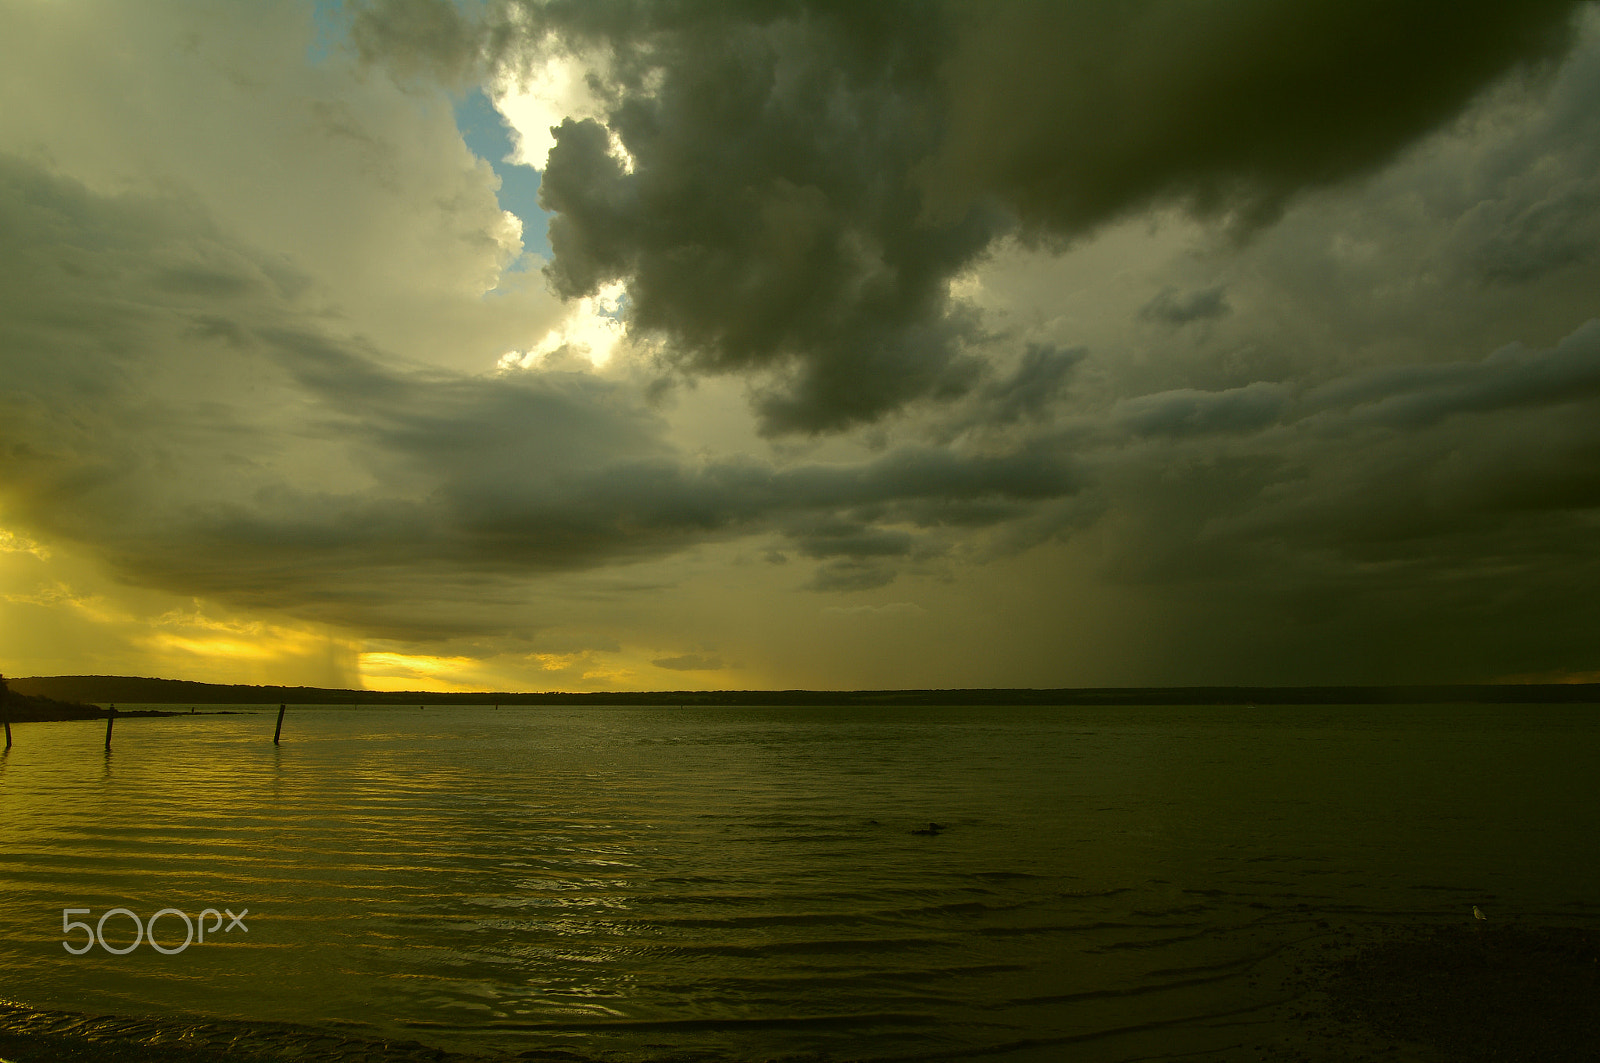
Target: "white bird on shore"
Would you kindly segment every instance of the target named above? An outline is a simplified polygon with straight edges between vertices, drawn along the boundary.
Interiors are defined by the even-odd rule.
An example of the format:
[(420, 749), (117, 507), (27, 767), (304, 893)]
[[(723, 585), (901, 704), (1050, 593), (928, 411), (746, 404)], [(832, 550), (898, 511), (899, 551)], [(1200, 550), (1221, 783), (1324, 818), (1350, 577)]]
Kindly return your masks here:
[(1476, 920), (1485, 920), (1488, 918), (1479, 906), (1475, 905), (1471, 909)]

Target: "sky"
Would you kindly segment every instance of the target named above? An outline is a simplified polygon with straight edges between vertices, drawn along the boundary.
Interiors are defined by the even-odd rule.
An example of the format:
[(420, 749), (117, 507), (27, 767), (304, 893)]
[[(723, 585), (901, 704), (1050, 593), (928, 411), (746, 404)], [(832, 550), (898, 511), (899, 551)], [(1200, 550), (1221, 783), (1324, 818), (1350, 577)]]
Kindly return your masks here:
[(818, 689), (1600, 680), (1600, 9), (1567, 2), (1182, 0), (833, 3), (807, 0), (261, 0), (0, 0), (0, 670), (9, 675), (124, 674), (229, 682), (437, 690)]

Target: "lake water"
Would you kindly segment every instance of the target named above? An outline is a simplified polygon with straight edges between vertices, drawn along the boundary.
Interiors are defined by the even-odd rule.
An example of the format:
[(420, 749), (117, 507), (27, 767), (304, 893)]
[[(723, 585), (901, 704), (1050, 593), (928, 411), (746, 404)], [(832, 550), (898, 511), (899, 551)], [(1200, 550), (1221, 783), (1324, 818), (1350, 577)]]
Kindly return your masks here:
[[(0, 772), (0, 996), (47, 1008), (130, 1014), (183, 1014), (328, 1025), (483, 1053), (558, 1048), (601, 1060), (645, 1060), (679, 1052), (711, 1058), (1107, 1060), (1252, 1058), (1251, 1045), (1294, 1042), (1296, 999), (1283, 980), (1327, 943), (1392, 924), (1468, 920), (1476, 903), (1496, 918), (1592, 924), (1600, 920), (1599, 800), (1600, 711), (1585, 706), (1181, 707), (1052, 708), (292, 707), (274, 748), (275, 705), (252, 714), (118, 720), (108, 756), (101, 722), (19, 724)], [(244, 925), (167, 956), (144, 944), (124, 955), (63, 949), (63, 908), (88, 908), (91, 923), (118, 906), (146, 919), (159, 910), (248, 909)], [(114, 949), (134, 942), (133, 921), (118, 913), (102, 929)], [(165, 948), (183, 942), (183, 921), (169, 914), (156, 927)]]

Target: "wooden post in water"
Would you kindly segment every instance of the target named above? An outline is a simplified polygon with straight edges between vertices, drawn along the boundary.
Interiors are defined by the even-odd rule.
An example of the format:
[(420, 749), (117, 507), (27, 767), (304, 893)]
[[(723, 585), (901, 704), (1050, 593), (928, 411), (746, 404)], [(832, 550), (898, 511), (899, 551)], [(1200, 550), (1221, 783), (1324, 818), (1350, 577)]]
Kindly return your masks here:
[(105, 751), (110, 753), (114, 720), (117, 712), (114, 703), (110, 707), (107, 722), (105, 737)]
[(274, 745), (278, 745), (280, 740), (282, 726), (286, 705), (280, 703), (280, 708), (273, 740)]
[(6, 713), (4, 721), (5, 743), (5, 749), (8, 750), (12, 747), (12, 740), (11, 727), (9, 717), (9, 713)]

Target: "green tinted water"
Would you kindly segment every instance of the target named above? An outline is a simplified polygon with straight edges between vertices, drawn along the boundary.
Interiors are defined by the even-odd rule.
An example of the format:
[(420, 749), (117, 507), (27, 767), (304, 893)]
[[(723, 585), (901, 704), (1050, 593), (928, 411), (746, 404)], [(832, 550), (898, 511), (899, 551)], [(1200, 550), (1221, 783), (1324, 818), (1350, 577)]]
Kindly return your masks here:
[[(1344, 929), (1467, 918), (1475, 902), (1499, 918), (1579, 922), (1600, 916), (1595, 711), (1587, 707), (1503, 706), (838, 709), (583, 707), (291, 708), (281, 747), (271, 745), (275, 707), (260, 714), (119, 720), (108, 757), (101, 723), (21, 724), (0, 768), (0, 995), (45, 1008), (334, 1023), (480, 1051), (560, 1047), (596, 1058), (641, 1059), (686, 1049), (737, 1060), (809, 1052), (828, 1058), (1004, 1058), (1110, 1060), (1227, 1052), (1291, 1034), (1280, 976), (1289, 959)], [(124, 955), (63, 949), (62, 909), (89, 908), (89, 921), (118, 906), (146, 919), (160, 909), (249, 911), (243, 925), (166, 956), (143, 944)], [(133, 921), (120, 913), (104, 924), (107, 945), (133, 943)], [(165, 915), (155, 931), (169, 949), (185, 939), (181, 919)]]

